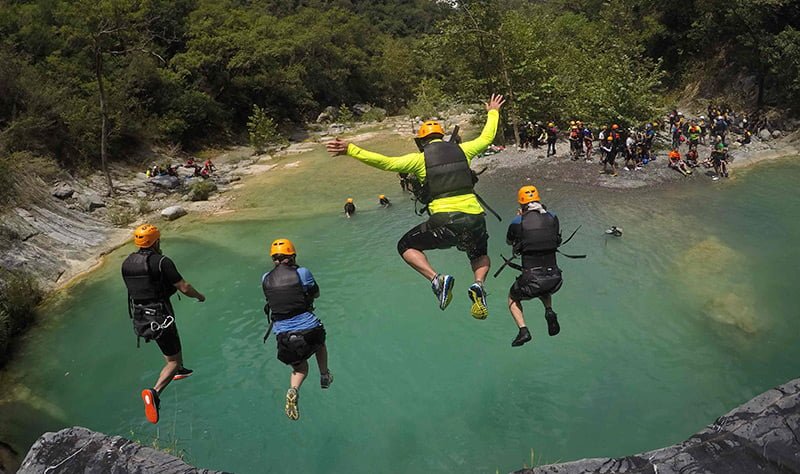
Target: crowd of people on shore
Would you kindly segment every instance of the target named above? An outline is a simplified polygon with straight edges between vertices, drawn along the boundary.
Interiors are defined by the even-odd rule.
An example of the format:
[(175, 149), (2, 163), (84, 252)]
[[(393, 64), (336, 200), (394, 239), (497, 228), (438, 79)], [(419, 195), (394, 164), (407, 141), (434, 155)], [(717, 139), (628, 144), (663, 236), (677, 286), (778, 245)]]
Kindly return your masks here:
[[(737, 135), (736, 142), (744, 146), (752, 142), (754, 125), (746, 113), (736, 113), (728, 106), (708, 105), (708, 118), (704, 115), (691, 119), (676, 110), (671, 111), (662, 122), (657, 121), (645, 123), (638, 127), (625, 128), (615, 123), (604, 125), (595, 131), (580, 120), (571, 120), (563, 133), (553, 120), (547, 123), (527, 121), (519, 130), (520, 150), (547, 147), (546, 157), (555, 156), (558, 141), (564, 137), (569, 144), (569, 158), (574, 161), (582, 159), (586, 162), (595, 162), (595, 153), (603, 168), (600, 173), (618, 177), (618, 161), (622, 162), (622, 171), (639, 171), (658, 157), (653, 145), (660, 132), (668, 133), (667, 165), (685, 176), (692, 174), (692, 168), (702, 167), (713, 170), (712, 179), (717, 180), (722, 177), (728, 177), (729, 143), (731, 135)], [(700, 156), (698, 145), (709, 146), (711, 150), (704, 160)], [(684, 155), (680, 152), (683, 146), (687, 148)]]
[(179, 165), (171, 164), (167, 163), (162, 165), (162, 164), (153, 163), (145, 172), (146, 178), (151, 178), (159, 176), (173, 176), (178, 177), (178, 168), (180, 167), (192, 169), (194, 177), (200, 177), (207, 180), (215, 170), (216, 172), (216, 168), (211, 159), (207, 159), (202, 166), (191, 157), (183, 164)]

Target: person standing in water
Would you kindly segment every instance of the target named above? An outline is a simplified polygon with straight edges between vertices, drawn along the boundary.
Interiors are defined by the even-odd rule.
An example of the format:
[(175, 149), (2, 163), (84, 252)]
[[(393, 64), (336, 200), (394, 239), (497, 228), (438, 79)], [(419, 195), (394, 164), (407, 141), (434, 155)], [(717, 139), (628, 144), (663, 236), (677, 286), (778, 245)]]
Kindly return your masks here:
[(474, 274), (474, 283), (468, 288), (468, 295), (472, 303), (471, 314), (477, 319), (485, 319), (488, 315), (484, 282), (490, 267), (490, 260), (487, 254), (488, 240), (484, 212), (473, 191), (473, 173), (470, 167), (471, 160), (490, 146), (496, 134), (500, 108), (504, 105), (503, 95), (493, 95), (485, 105), (487, 112), (487, 121), (480, 136), (473, 140), (458, 144), (443, 141), (444, 129), (437, 121), (426, 121), (419, 128), (416, 139), (419, 152), (393, 157), (371, 152), (338, 138), (326, 144), (328, 151), (334, 155), (346, 154), (368, 165), (384, 170), (415, 175), (425, 188), (430, 218), (425, 222), (409, 230), (398, 242), (397, 249), (404, 261), (431, 282), (433, 292), (437, 299), (440, 309), (444, 310), (451, 302), (454, 277), (434, 270), (424, 252), (428, 250), (456, 247), (467, 254)]
[(175, 320), (175, 313), (169, 298), (178, 291), (201, 302), (205, 302), (205, 297), (184, 280), (169, 257), (163, 255), (160, 246), (160, 233), (157, 227), (149, 224), (143, 224), (134, 230), (134, 243), (140, 250), (129, 255), (122, 264), (122, 276), (127, 288), (130, 314), (138, 338), (144, 338), (146, 343), (155, 340), (165, 359), (165, 364), (153, 388), (144, 389), (141, 393), (147, 419), (154, 424), (159, 421), (160, 395), (171, 381), (189, 377), (194, 371), (183, 366), (181, 343)]
[(328, 358), (325, 327), (313, 312), (313, 302), (320, 294), (319, 287), (310, 271), (296, 264), (296, 251), (292, 242), (284, 238), (274, 240), (270, 247), (270, 255), (274, 268), (262, 276), (262, 287), (266, 300), (265, 312), (275, 333), (277, 342), (277, 358), (285, 364), (291, 366), (290, 387), (286, 393), (285, 413), (290, 420), (299, 420), (299, 390), (309, 371), (308, 357), (315, 355), (320, 374), (320, 385), (322, 389), (328, 389), (333, 381), (333, 377), (328, 368)]
[(349, 218), (356, 212), (356, 207), (354, 203), (352, 198), (347, 198), (346, 202), (344, 206), (344, 212), (346, 217)]
[(544, 306), (549, 336), (556, 336), (560, 331), (557, 315), (552, 308), (552, 295), (559, 290), (562, 284), (561, 271), (557, 265), (555, 252), (561, 243), (561, 237), (558, 217), (541, 204), (538, 189), (534, 186), (522, 186), (518, 192), (518, 201), (520, 208), (517, 215), (509, 226), (506, 239), (516, 253), (522, 256), (522, 274), (518, 276), (510, 288), (508, 302), (509, 309), (518, 329), (518, 334), (510, 345), (517, 348), (533, 339), (525, 323), (521, 301), (539, 298)]
[(379, 200), (379, 204), (382, 208), (386, 208), (391, 206), (391, 202), (390, 201), (385, 195), (382, 194), (378, 196)]

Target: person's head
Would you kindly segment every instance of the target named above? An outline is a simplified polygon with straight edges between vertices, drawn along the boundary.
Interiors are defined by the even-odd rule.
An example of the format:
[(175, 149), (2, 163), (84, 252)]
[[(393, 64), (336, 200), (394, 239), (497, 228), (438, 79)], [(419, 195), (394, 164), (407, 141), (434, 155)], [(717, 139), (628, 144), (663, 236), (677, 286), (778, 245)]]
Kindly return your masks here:
[(283, 238), (275, 239), (270, 246), (270, 256), (274, 264), (277, 265), (282, 263), (293, 264), (296, 257), (296, 251), (294, 245), (289, 239)]
[(674, 149), (670, 151), (668, 155), (670, 159), (678, 159), (680, 158), (680, 154), (678, 150), (676, 149)]
[(569, 122), (570, 126), (575, 126), (576, 124), (576, 122), (575, 121), (571, 121)]
[(347, 198), (346, 201), (346, 203), (351, 204), (353, 203), (353, 198)]
[(616, 130), (615, 131), (619, 129), (619, 125), (615, 124), (614, 123), (611, 127), (612, 130)]
[(532, 202), (540, 202), (538, 190), (535, 186), (531, 185), (521, 187), (518, 191), (518, 202), (523, 208), (527, 205)]
[(547, 126), (549, 127), (553, 127), (555, 126), (554, 122), (548, 122)]
[(381, 194), (377, 197), (381, 200), (383, 200), (387, 197), (385, 195)]
[(146, 223), (137, 227), (134, 232), (134, 243), (138, 248), (145, 249), (152, 249), (158, 251), (160, 242), (160, 232), (156, 226)]

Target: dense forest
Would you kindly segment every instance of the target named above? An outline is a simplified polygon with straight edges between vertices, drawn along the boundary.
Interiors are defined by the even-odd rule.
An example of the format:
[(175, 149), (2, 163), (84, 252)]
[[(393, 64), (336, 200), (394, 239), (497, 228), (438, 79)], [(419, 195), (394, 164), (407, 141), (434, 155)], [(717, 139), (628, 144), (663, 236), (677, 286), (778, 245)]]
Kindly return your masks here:
[(445, 105), (473, 103), (495, 90), (509, 97), (508, 121), (579, 117), (595, 123), (610, 121), (633, 123), (653, 118), (668, 105), (664, 98), (691, 79), (723, 85), (738, 76), (748, 76), (758, 90), (754, 108), (777, 106), (796, 112), (800, 109), (800, 30), (800, 2), (785, 0), (687, 0), (675, 3), (646, 0), (439, 0), (0, 0), (0, 167), (37, 156), (56, 160), (61, 167), (96, 169), (104, 155), (120, 160), (145, 144), (175, 144), (187, 149), (245, 140), (248, 119), (256, 109), (279, 124), (299, 124), (315, 118), (326, 106), (349, 107), (364, 102), (397, 114), (433, 115)]

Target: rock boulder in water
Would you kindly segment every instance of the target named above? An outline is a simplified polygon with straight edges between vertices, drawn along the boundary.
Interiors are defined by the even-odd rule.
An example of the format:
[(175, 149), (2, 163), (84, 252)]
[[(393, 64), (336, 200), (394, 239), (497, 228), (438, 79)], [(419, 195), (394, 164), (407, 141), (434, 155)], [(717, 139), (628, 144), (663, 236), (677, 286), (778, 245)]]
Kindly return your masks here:
[(24, 460), (18, 473), (24, 474), (55, 473), (115, 473), (122, 474), (135, 473), (184, 474), (188, 473), (211, 474), (220, 472), (196, 468), (185, 463), (180, 459), (164, 452), (148, 447), (144, 447), (130, 440), (117, 436), (110, 436), (80, 427), (74, 427), (55, 432), (44, 433), (33, 445)]
[(796, 379), (762, 394), (718, 419), (703, 430), (681, 443), (668, 447), (621, 458), (595, 458), (560, 464), (549, 465), (517, 471), (518, 473), (537, 474), (630, 473), (709, 473), (748, 474), (760, 472), (783, 473), (800, 473), (800, 387), (800, 379)]
[(171, 206), (161, 211), (161, 216), (168, 220), (174, 220), (186, 215), (188, 213), (183, 207), (175, 205), (177, 206)]

